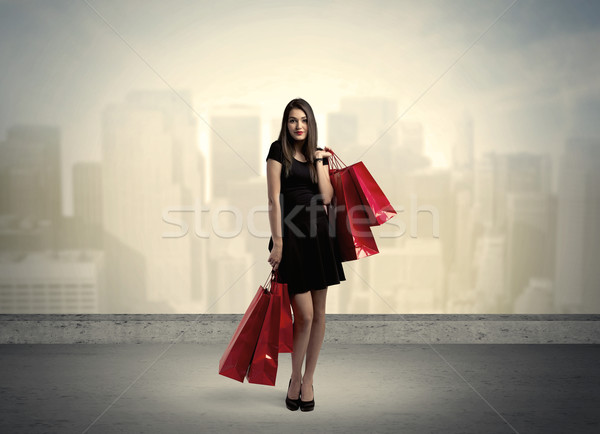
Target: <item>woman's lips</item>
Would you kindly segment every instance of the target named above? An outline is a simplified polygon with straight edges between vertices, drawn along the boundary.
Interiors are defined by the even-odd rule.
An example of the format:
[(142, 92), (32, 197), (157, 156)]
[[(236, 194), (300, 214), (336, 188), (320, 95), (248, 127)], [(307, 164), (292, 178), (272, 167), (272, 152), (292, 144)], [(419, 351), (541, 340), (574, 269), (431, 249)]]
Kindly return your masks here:
[(296, 131), (295, 133), (298, 135), (302, 135), (304, 133), (301, 131)]

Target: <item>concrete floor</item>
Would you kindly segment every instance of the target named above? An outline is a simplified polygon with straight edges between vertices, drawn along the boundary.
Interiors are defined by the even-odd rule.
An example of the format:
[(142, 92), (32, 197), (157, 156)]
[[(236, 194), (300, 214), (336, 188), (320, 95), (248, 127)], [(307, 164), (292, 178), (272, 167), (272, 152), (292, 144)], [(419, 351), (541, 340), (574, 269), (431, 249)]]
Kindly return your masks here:
[(276, 387), (240, 383), (217, 374), (218, 361), (227, 344), (176, 344), (0, 345), (0, 433), (106, 433), (305, 432), (484, 433), (598, 433), (600, 429), (600, 345), (466, 345), (456, 344), (434, 345), (347, 345), (326, 343), (322, 349), (314, 385), (316, 408), (311, 413), (291, 412), (285, 408), (284, 399), (290, 371), (290, 354), (281, 354)]

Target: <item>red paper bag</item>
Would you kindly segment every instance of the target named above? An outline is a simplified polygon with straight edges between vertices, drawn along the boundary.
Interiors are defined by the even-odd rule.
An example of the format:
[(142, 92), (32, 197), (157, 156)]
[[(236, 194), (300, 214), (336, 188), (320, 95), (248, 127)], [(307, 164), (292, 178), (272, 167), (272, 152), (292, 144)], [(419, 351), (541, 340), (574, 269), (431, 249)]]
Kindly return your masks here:
[(330, 178), (334, 191), (334, 204), (336, 236), (339, 248), (340, 248), (341, 262), (354, 260), (373, 255), (379, 252), (374, 238), (370, 230), (364, 209), (351, 208), (349, 213), (348, 203), (359, 203), (358, 193), (347, 167), (339, 169), (330, 169)]
[(269, 302), (268, 307), (252, 359), (247, 374), (248, 381), (251, 383), (269, 385), (275, 386), (278, 363), (279, 341), (281, 314), (281, 296), (272, 292), (266, 292)]
[(391, 205), (389, 201), (362, 161), (348, 166), (349, 172), (352, 177), (362, 204), (366, 205), (365, 210), (370, 220), (375, 222), (370, 226), (381, 225), (397, 214)]
[(219, 363), (219, 374), (234, 379), (238, 381), (243, 382), (250, 364), (259, 336), (269, 304), (270, 298), (263, 286), (260, 286), (254, 298), (247, 309)]
[(273, 279), (271, 282), (271, 292), (279, 296), (281, 302), (280, 315), (279, 349), (279, 353), (289, 353), (293, 352), (293, 327), (291, 307), (287, 284), (277, 282), (277, 270), (274, 270)]

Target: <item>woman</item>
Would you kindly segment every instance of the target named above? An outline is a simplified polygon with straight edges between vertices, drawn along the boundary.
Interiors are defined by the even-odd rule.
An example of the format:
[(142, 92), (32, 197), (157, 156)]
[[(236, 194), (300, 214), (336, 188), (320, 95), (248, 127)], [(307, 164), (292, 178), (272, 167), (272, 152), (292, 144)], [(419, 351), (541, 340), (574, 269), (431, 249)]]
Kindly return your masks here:
[[(292, 372), (285, 401), (288, 409), (293, 410), (312, 411), (315, 405), (313, 379), (319, 353), (325, 333), (325, 311), (327, 287), (346, 280), (335, 238), (334, 223), (330, 225), (327, 208), (333, 197), (333, 188), (330, 182), (327, 157), (331, 156), (330, 148), (317, 148), (317, 126), (311, 106), (304, 99), (293, 99), (285, 107), (278, 140), (272, 143), (267, 158), (267, 176), (270, 226), (272, 235), (269, 245), (270, 254), (268, 260), (273, 269), (278, 270), (278, 282), (287, 283), (294, 317), (293, 334)], [(304, 375), (301, 368), (306, 356)]]

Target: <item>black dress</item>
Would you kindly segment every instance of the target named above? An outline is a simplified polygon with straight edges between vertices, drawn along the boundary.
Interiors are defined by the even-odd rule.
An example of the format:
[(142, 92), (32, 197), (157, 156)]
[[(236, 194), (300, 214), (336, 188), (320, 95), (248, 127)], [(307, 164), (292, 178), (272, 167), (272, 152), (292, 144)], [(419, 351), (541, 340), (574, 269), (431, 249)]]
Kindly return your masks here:
[[(308, 162), (302, 162), (293, 158), (289, 177), (285, 176), (282, 148), (279, 141), (275, 141), (271, 145), (267, 158), (282, 162), (280, 199), (282, 214), (282, 226), (283, 242), (282, 257), (278, 269), (278, 282), (287, 283), (289, 295), (315, 290), (324, 289), (330, 285), (338, 284), (346, 279), (340, 258), (339, 248), (335, 238), (335, 225), (334, 216), (327, 213), (320, 197), (318, 184), (313, 182), (310, 176)], [(268, 248), (271, 252), (273, 245), (272, 236)], [(328, 164), (327, 158), (323, 158), (323, 164)]]

